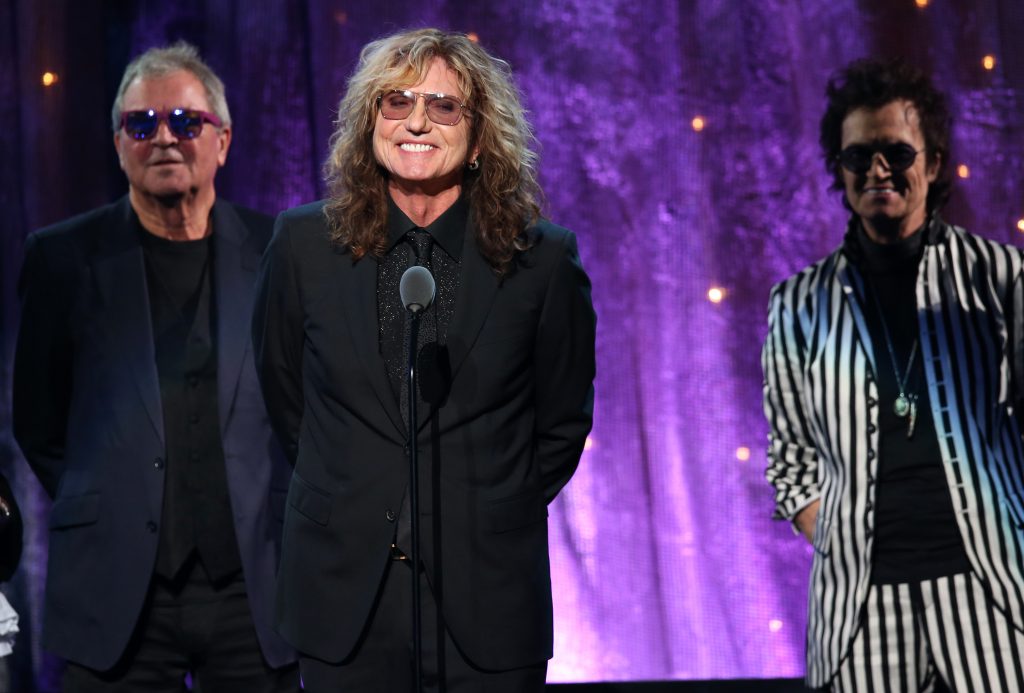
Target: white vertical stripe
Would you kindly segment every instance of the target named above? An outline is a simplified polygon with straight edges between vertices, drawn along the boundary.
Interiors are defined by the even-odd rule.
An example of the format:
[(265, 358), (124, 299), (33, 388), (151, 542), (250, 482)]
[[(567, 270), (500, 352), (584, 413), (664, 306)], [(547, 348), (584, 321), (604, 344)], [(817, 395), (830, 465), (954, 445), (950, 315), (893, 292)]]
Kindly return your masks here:
[[(994, 652), (998, 644), (993, 638), (993, 625), (989, 619), (989, 611), (986, 607), (988, 600), (980, 583), (972, 575), (960, 576), (965, 578), (967, 583), (964, 590), (965, 596), (968, 591), (972, 594), (974, 608), (974, 615), (978, 622), (978, 630), (975, 636), (974, 641), (979, 651), (983, 653)], [(999, 690), (998, 668), (995, 661), (989, 661), (989, 657), (983, 657), (983, 666), (988, 677), (988, 690)]]

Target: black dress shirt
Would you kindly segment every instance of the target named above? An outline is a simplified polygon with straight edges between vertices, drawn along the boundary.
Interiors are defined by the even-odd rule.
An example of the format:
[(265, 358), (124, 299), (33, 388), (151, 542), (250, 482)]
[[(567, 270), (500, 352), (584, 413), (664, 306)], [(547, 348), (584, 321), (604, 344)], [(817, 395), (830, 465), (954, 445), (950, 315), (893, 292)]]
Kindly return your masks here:
[[(378, 266), (378, 318), (380, 349), (385, 359), (391, 383), (397, 398), (400, 394), (402, 380), (405, 376), (408, 355), (405, 328), (407, 313), (400, 299), (398, 283), (405, 270), (416, 262), (408, 235), (421, 229), (405, 215), (389, 197), (387, 224), (388, 249)], [(434, 331), (438, 345), (446, 345), (446, 332), (454, 312), (462, 250), (469, 214), (469, 202), (463, 195), (434, 222), (424, 229), (434, 240), (430, 261), (430, 268), (436, 283), (435, 299), (421, 319), (434, 321)]]
[[(396, 398), (403, 398), (403, 383), (408, 362), (407, 312), (401, 302), (398, 287), (401, 276), (407, 268), (416, 262), (410, 234), (427, 232), (433, 239), (429, 268), (436, 282), (435, 299), (419, 320), (433, 322), (432, 329), (423, 331), (434, 335), (436, 342), (432, 347), (421, 339), (419, 344), (420, 354), (433, 353), (430, 364), (421, 359), (417, 369), (418, 394), (417, 407), (430, 406), (424, 397), (424, 390), (445, 389), (429, 382), (445, 379), (447, 356), (445, 349), (447, 328), (454, 313), (462, 251), (469, 214), (468, 198), (461, 196), (453, 205), (424, 230), (419, 227), (406, 216), (390, 198), (387, 217), (388, 251), (378, 264), (378, 319), (380, 346)], [(398, 517), (395, 542), (407, 555), (411, 550), (410, 501), (407, 490)], [(404, 415), (408, 416), (407, 408), (400, 399), (399, 403)]]

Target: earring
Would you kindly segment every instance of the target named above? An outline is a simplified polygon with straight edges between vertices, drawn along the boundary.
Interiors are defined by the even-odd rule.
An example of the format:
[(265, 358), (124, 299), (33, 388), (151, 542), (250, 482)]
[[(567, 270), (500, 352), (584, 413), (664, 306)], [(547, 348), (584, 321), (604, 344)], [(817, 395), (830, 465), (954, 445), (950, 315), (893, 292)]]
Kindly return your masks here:
[(468, 170), (473, 171), (477, 170), (479, 168), (480, 164), (479, 165), (479, 160), (475, 159), (467, 164), (467, 166)]

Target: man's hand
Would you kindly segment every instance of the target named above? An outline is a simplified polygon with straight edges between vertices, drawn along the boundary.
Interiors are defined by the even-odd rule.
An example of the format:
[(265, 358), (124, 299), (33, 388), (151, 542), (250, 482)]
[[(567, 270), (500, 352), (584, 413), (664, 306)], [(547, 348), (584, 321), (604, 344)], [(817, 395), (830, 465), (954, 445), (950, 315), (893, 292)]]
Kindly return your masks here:
[(798, 530), (804, 535), (809, 543), (813, 540), (814, 529), (820, 504), (820, 500), (816, 500), (801, 510), (794, 518), (794, 523)]

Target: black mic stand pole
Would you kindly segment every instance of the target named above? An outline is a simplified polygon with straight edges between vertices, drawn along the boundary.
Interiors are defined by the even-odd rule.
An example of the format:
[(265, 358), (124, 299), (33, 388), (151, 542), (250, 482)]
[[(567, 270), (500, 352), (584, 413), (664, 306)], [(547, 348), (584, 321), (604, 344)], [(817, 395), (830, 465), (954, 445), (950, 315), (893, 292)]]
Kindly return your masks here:
[(410, 500), (411, 558), (413, 573), (412, 599), (413, 603), (413, 637), (415, 693), (422, 693), (422, 634), (421, 629), (422, 609), (420, 575), (419, 493), (419, 479), (417, 429), (416, 350), (421, 309), (411, 313), (411, 322), (409, 334), (408, 388), (408, 440), (410, 476), (409, 488)]

